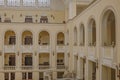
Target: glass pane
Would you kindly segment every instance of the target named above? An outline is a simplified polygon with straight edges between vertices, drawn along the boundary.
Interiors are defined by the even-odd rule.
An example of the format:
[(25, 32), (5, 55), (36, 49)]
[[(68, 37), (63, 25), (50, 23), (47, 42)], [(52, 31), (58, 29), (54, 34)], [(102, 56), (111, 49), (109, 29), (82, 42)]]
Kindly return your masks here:
[(5, 80), (9, 80), (9, 73), (5, 73), (5, 77), (4, 75), (5, 79)]
[(4, 5), (4, 0), (0, 0), (0, 5)]
[(50, 4), (50, 0), (38, 0), (38, 5), (42, 7), (48, 7)]
[(23, 0), (23, 5), (26, 6), (35, 6), (35, 0)]
[(7, 5), (10, 6), (20, 6), (20, 0), (7, 0)]
[(28, 74), (28, 79), (32, 79), (32, 73), (30, 71)]
[(26, 73), (22, 73), (22, 79), (28, 79), (26, 77)]

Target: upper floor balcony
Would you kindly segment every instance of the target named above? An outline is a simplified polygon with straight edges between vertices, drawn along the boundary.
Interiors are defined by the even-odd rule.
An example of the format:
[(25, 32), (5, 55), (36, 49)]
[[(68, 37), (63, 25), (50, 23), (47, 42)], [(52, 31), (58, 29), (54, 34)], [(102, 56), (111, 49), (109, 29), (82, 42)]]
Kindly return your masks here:
[(97, 53), (96, 50), (96, 46), (88, 46), (88, 50), (87, 48), (88, 52), (88, 56), (91, 58), (96, 58)]
[(64, 59), (65, 59), (64, 53), (57, 53), (57, 69), (65, 69), (65, 63)]
[(39, 34), (38, 45), (39, 43), (38, 48), (38, 52), (47, 52), (47, 54), (50, 50), (50, 36), (48, 32), (46, 31), (41, 31)]
[(40, 53), (39, 56), (39, 69), (49, 69), (50, 67), (50, 54), (48, 53)]
[(16, 42), (16, 36), (14, 31), (8, 30), (10, 31), (6, 31), (5, 33), (4, 40), (4, 45), (5, 43), (4, 47), (4, 51), (5, 53), (9, 52), (14, 53), (15, 52)]
[(16, 68), (16, 60), (15, 53), (5, 53), (4, 58), (4, 70), (15, 70)]
[(23, 53), (22, 56), (22, 64), (21, 69), (24, 70), (32, 70), (33, 68), (33, 60), (32, 53)]
[(65, 44), (65, 37), (63, 32), (59, 32), (57, 35), (57, 42), (56, 51), (59, 52), (65, 52), (66, 49)]
[(110, 66), (113, 64), (115, 64), (117, 59), (116, 58), (117, 54), (116, 56), (116, 47), (111, 46), (107, 47), (109, 46), (105, 46), (101, 48), (102, 58), (103, 64), (106, 64)]

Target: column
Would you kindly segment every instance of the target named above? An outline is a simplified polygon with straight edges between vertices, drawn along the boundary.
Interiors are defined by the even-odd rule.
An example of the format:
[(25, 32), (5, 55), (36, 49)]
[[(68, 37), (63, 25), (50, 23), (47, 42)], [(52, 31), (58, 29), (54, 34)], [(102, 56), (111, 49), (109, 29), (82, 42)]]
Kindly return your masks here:
[(32, 72), (33, 76), (33, 80), (39, 80), (39, 72), (38, 71), (36, 72)]
[(75, 17), (76, 15), (76, 0), (71, 0), (69, 3), (69, 19), (71, 19)]
[(77, 68), (77, 79), (80, 79), (80, 57), (78, 55), (78, 58), (77, 65), (78, 63)]
[(2, 72), (0, 72), (0, 80), (4, 80), (4, 73)]
[(15, 80), (22, 80), (22, 72), (15, 72)]

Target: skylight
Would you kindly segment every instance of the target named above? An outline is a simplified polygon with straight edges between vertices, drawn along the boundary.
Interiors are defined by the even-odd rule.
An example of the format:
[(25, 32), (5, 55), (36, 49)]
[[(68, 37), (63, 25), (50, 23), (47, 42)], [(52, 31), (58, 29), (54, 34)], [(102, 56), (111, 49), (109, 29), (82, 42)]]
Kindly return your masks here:
[(23, 0), (23, 5), (26, 6), (35, 6), (35, 0)]
[(0, 5), (9, 6), (20, 6), (27, 7), (25, 6), (30, 7), (34, 7), (32, 6), (39, 7), (49, 7), (50, 5), (50, 0), (0, 0)]
[(10, 6), (20, 6), (20, 0), (7, 0), (7, 5)]

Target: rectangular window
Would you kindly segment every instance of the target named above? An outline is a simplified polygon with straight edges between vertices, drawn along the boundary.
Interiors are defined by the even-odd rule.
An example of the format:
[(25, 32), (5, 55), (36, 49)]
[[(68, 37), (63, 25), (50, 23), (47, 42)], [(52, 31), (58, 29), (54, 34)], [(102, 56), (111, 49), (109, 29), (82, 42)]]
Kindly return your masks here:
[(28, 72), (28, 79), (32, 80), (32, 73), (30, 72)]
[(28, 66), (32, 66), (32, 57), (30, 56), (26, 56), (25, 59), (25, 65)]
[(32, 23), (33, 22), (32, 17), (33, 16), (26, 16), (25, 18), (25, 22), (28, 23)]
[(9, 80), (9, 73), (5, 73), (5, 77), (4, 75), (5, 79), (5, 80)]
[(24, 44), (27, 45), (32, 45), (32, 37), (31, 36), (27, 36), (26, 35)]
[(9, 57), (9, 66), (15, 66), (15, 56), (13, 55)]
[(7, 5), (10, 6), (20, 6), (20, 0), (7, 0)]
[(35, 0), (23, 0), (23, 5), (26, 6), (35, 6)]
[(51, 6), (50, 5), (50, 0), (38, 0), (38, 6), (45, 7)]
[(25, 80), (27, 79), (27, 75), (24, 71), (24, 73), (22, 73), (22, 79)]
[(41, 16), (40, 21), (40, 23), (48, 23), (48, 19), (47, 16)]
[(16, 37), (14, 36), (10, 36), (9, 39), (9, 44), (12, 45), (16, 44)]
[(12, 72), (11, 75), (11, 80), (15, 80), (15, 73)]
[(0, 0), (0, 5), (4, 5), (4, 0)]
[(11, 19), (9, 18), (5, 18), (4, 22), (9, 23), (11, 22)]

